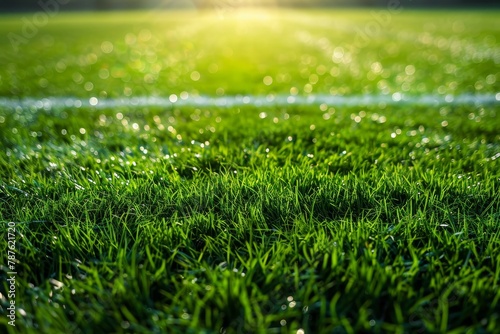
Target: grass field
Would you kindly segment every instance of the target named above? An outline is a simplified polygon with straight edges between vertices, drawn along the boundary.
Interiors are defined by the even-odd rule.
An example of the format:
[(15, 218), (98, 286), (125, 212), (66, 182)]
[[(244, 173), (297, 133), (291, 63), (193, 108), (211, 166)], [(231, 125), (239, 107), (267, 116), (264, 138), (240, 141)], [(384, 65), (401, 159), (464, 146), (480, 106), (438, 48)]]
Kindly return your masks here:
[[(11, 333), (469, 333), (499, 333), (500, 323), (500, 80), (500, 24), (498, 11), (401, 11), (380, 24), (369, 11), (328, 10), (306, 11), (230, 11), (220, 12), (142, 12), (58, 14), (32, 36), (13, 48), (10, 33), (23, 37), (23, 15), (3, 15), (0, 20), (0, 98), (10, 103), (0, 103), (0, 250), (0, 331)], [(247, 97), (311, 96), (390, 96), (397, 102), (403, 95), (415, 98), (490, 95), (494, 102), (428, 104), (371, 102), (347, 105), (315, 103), (221, 106), (175, 105), (199, 96), (236, 98)], [(97, 100), (167, 97), (172, 105), (118, 105), (98, 108)], [(68, 107), (22, 101), (47, 98), (72, 98)], [(15, 328), (8, 317), (11, 301), (15, 301)], [(15, 289), (6, 281), (15, 276)]]

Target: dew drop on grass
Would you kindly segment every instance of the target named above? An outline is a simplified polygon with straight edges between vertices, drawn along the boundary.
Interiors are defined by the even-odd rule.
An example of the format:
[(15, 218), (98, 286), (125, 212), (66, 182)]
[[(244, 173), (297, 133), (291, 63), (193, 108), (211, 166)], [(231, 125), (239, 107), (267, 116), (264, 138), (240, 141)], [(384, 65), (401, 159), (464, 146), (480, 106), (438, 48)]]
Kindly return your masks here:
[(84, 78), (80, 73), (76, 72), (72, 75), (72, 77), (74, 82), (78, 84), (82, 83), (84, 79)]
[(200, 73), (197, 71), (193, 71), (190, 76), (191, 80), (196, 81), (198, 81), (201, 77)]
[(101, 45), (101, 49), (103, 53), (108, 54), (112, 52), (113, 52), (114, 47), (112, 43), (108, 41), (104, 41)]
[(49, 82), (48, 81), (46, 78), (41, 78), (39, 81), (39, 86), (43, 88), (49, 87), (48, 86)]
[(107, 69), (100, 69), (98, 73), (99, 77), (104, 80), (108, 79), (110, 74), (109, 75), (109, 70)]
[(91, 82), (87, 82), (84, 84), (84, 88), (86, 91), (90, 91), (89, 92), (93, 90), (94, 86), (95, 85)]
[(410, 76), (414, 74), (415, 74), (415, 66), (411, 65), (409, 65), (405, 67), (405, 73)]
[(392, 95), (392, 100), (396, 102), (398, 102), (402, 100), (402, 94), (399, 92), (397, 92)]

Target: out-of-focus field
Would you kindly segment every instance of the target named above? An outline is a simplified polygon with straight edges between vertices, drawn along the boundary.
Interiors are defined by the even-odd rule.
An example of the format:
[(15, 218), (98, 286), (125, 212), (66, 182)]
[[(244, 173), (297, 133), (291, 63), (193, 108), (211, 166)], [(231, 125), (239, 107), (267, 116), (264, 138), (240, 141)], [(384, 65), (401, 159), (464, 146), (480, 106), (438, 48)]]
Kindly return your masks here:
[[(500, 157), (500, 24), (497, 11), (401, 11), (378, 21), (370, 11), (327, 10), (305, 11), (228, 10), (219, 12), (181, 12), (64, 13), (54, 16), (45, 26), (13, 48), (11, 32), (23, 38), (23, 15), (3, 15), (0, 19), (0, 246), (0, 328), (10, 333), (348, 333), (371, 332), (492, 333), (500, 327), (500, 171), (498, 161)], [(363, 103), (346, 105), (321, 103), (220, 106), (175, 104), (198, 97), (263, 96), (270, 99), (289, 96), (369, 96)], [(396, 103), (404, 97), (443, 96), (441, 104)], [(151, 106), (134, 104), (134, 98), (169, 97), (171, 104)], [(455, 96), (490, 96), (489, 102), (454, 103)], [(105, 107), (96, 102), (123, 97), (132, 103)], [(16, 301), (15, 328), (8, 324), (10, 301)], [(46, 99), (72, 98), (68, 106), (49, 104)], [(16, 271), (15, 298), (7, 280)], [(376, 102), (379, 96), (393, 96), (393, 103)]]
[[(66, 14), (56, 16), (31, 39), (16, 39), (7, 33), (13, 33), (23, 38), (23, 21), (18, 17), (2, 17), (2, 48), (0, 94), (4, 96), (115, 96), (179, 94), (183, 91), (209, 95), (287, 93), (292, 89), (300, 94), (319, 93), (346, 94), (401, 92), (415, 94), (437, 93), (444, 94), (498, 92), (498, 82), (500, 26), (495, 12), (404, 12), (389, 15), (386, 10), (380, 22), (370, 11), (320, 10), (315, 11), (222, 11), (222, 17), (212, 12), (145, 12), (86, 14)], [(263, 81), (268, 75), (271, 79), (269, 87)], [(20, 41), (14, 46), (10, 45), (9, 40)], [(30, 13), (25, 16), (30, 22)]]

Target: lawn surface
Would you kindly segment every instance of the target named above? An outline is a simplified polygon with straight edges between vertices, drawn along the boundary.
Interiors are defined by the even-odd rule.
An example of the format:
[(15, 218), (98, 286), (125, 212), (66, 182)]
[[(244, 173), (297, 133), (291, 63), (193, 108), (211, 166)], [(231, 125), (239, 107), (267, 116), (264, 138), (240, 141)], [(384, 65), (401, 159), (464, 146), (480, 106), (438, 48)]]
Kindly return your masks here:
[[(0, 250), (0, 331), (12, 333), (400, 333), (494, 333), (500, 326), (500, 103), (477, 104), (362, 104), (352, 107), (321, 104), (220, 107), (214, 106), (119, 107), (113, 108), (0, 105)], [(13, 48), (8, 33), (23, 35), (22, 15), (0, 17), (0, 97), (7, 99), (62, 97), (105, 100), (109, 98), (156, 96), (183, 99), (199, 96), (269, 96), (322, 94), (412, 96), (478, 94), (500, 96), (500, 12), (401, 11), (379, 24), (370, 11), (237, 11), (229, 9), (217, 12), (139, 12), (92, 14), (57, 14), (32, 37)], [(8, 298), (8, 228), (15, 221), (16, 297)], [(7, 306), (15, 299), (16, 327), (10, 327)]]

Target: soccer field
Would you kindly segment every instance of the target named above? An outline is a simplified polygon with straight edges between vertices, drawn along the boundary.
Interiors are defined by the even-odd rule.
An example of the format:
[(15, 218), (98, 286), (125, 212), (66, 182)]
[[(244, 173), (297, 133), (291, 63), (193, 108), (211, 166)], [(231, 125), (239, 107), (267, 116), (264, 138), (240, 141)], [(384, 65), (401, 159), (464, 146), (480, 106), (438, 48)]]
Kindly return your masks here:
[(33, 14), (0, 15), (0, 333), (261, 333), (500, 333), (500, 30), (499, 11), (323, 10), (237, 10), (230, 7), (216, 11), (141, 11), (98, 13), (59, 13), (43, 22)]

